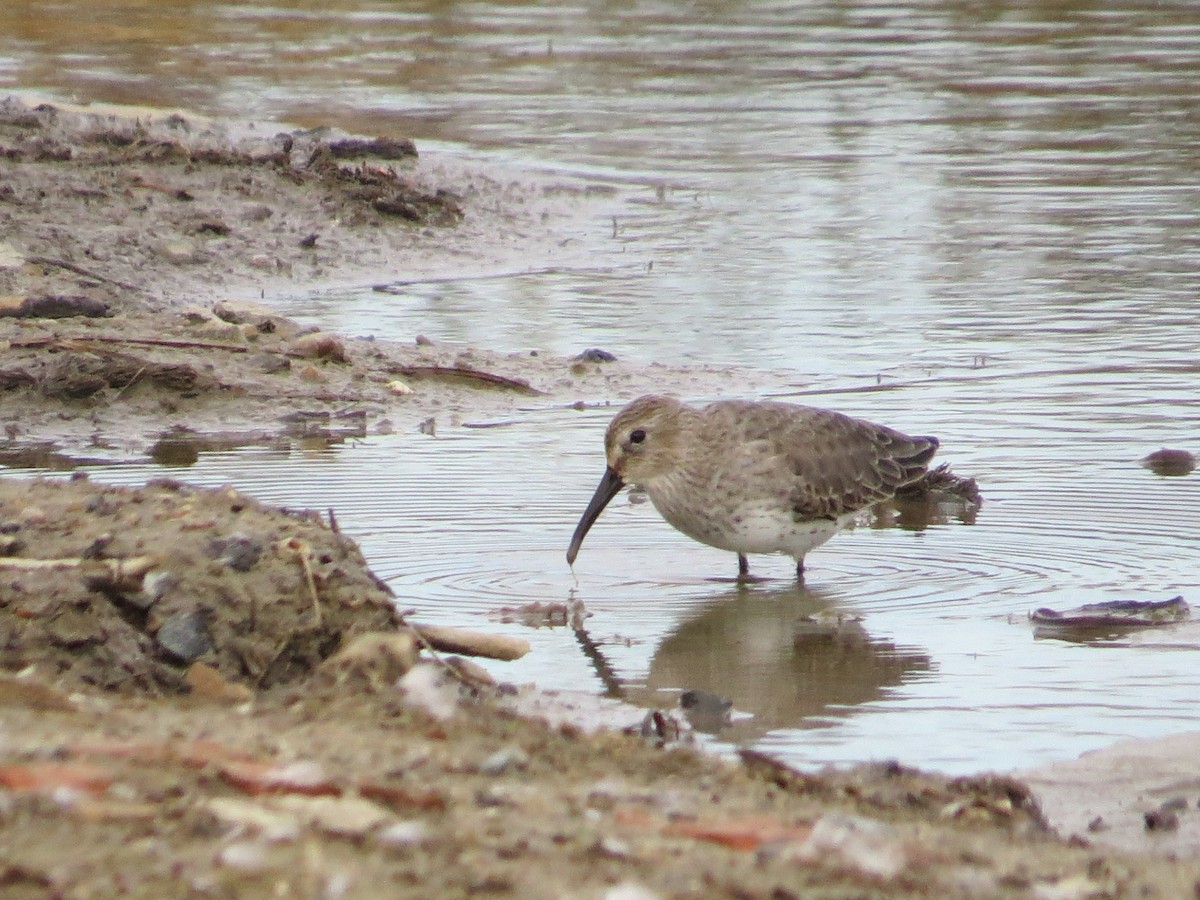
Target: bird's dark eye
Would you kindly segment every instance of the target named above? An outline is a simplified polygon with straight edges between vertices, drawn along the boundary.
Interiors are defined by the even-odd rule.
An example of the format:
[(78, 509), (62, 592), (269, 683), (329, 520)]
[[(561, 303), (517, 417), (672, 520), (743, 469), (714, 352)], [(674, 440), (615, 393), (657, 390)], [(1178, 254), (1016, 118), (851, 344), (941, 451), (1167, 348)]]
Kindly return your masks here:
[(646, 436), (645, 429), (634, 429), (630, 434), (629, 439), (632, 444), (640, 444), (645, 440)]

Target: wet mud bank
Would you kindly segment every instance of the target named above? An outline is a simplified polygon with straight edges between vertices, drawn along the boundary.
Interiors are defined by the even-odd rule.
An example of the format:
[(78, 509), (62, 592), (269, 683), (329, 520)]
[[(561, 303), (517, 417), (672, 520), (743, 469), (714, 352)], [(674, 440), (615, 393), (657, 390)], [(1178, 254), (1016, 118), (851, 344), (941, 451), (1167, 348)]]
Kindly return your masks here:
[(678, 390), (734, 378), (727, 372), (636, 366), (595, 352), (568, 359), (436, 345), (417, 334), (404, 343), (308, 333), (258, 301), (333, 285), (371, 284), (392, 279), (526, 270), (530, 263), (572, 265), (562, 231), (591, 227), (609, 192), (576, 181), (477, 170), (449, 162), (427, 163), (410, 142), (251, 126), (235, 128), (176, 113), (74, 110), (10, 97), (0, 102), (0, 407), (8, 450), (46, 444), (86, 457), (88, 445), (117, 454), (185, 453), (277, 436), (359, 436), (375, 430), (412, 429), (440, 416), (442, 427), (466, 415), (487, 416), (525, 406), (571, 405), (596, 396), (630, 396), (653, 387)]
[[(815, 774), (797, 772), (757, 753), (722, 761), (694, 752), (674, 714), (625, 710), (630, 734), (520, 711), (521, 688), (495, 679), (463, 656), (440, 651), (404, 620), (405, 597), (393, 597), (327, 511), (276, 510), (248, 498), (237, 486), (202, 491), (166, 479), (135, 488), (104, 487), (78, 476), (65, 480), (0, 479), (0, 888), (6, 897), (322, 896), (516, 896), (526, 897), (711, 896), (1187, 896), (1200, 884), (1200, 863), (1105, 848), (1084, 835), (1055, 834), (1025, 785), (1005, 777), (941, 778), (891, 763)], [(598, 201), (586, 186), (429, 164), (407, 142), (229, 125), (171, 113), (75, 110), (5, 99), (0, 114), (0, 462), (68, 467), (89, 456), (185, 461), (208, 447), (462, 426), (525, 410), (624, 400), (649, 391), (715, 394), (753, 389), (748, 372), (641, 365), (585, 350), (573, 359), (438, 345), (415, 334), (400, 342), (309, 332), (270, 310), (270, 297), (329, 284), (369, 283), (391, 276), (518, 268), (517, 259), (559, 260), (562, 230), (578, 227)]]
[(616, 710), (609, 720), (628, 727), (592, 729), (583, 717), (549, 708), (572, 700), (544, 694), (523, 706), (528, 689), (498, 682), (468, 659), (435, 651), (408, 627), (354, 545), (326, 515), (266, 508), (231, 488), (198, 491), (167, 480), (132, 489), (101, 486), (79, 477), (50, 481), (0, 479), (0, 882), (6, 896), (380, 896), (488, 895), (534, 897), (677, 896), (763, 897), (816, 896), (1184, 896), (1200, 881), (1200, 863), (1126, 854), (1053, 833), (1028, 787), (1001, 776), (952, 778), (922, 773), (894, 763), (802, 774), (758, 752), (723, 761), (694, 751), (674, 714)]

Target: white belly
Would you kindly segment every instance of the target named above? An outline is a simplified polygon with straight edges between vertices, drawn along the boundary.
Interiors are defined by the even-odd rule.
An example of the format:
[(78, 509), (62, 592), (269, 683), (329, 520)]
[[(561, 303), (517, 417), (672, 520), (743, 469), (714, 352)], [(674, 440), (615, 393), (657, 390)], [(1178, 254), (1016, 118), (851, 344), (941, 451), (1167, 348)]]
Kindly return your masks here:
[(695, 540), (725, 550), (740, 553), (783, 553), (800, 560), (812, 549), (826, 542), (855, 518), (854, 514), (845, 515), (835, 521), (826, 519), (796, 522), (790, 512), (779, 507), (769, 508), (747, 504), (719, 515), (712, 507), (704, 509), (682, 508), (666, 503), (660, 505), (651, 492), (652, 501), (669, 524)]

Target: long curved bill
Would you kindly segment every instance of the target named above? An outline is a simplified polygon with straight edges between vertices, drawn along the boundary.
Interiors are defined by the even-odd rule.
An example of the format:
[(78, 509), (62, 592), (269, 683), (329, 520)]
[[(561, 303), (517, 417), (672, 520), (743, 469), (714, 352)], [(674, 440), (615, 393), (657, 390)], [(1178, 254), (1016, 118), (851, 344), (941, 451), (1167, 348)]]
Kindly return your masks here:
[(584, 512), (573, 534), (566, 556), (569, 565), (573, 565), (586, 534), (609, 502), (626, 484), (612, 467), (607, 467), (605, 473), (592, 498)]

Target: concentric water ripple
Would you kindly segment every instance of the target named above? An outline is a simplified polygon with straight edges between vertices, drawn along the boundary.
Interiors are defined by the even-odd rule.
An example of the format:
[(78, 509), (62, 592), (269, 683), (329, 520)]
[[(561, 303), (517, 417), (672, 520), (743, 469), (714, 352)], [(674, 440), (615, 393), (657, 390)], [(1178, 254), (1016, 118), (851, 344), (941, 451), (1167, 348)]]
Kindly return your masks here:
[[(1121, 735), (1167, 730), (1199, 711), (1200, 675), (1191, 663), (1200, 636), (1185, 636), (1148, 654), (1146, 646), (1089, 647), (1035, 638), (1024, 617), (1032, 608), (1117, 599), (1162, 599), (1193, 587), (1200, 544), (1192, 524), (1200, 501), (1200, 478), (1157, 478), (1135, 463), (1144, 445), (1100, 438), (1067, 373), (1058, 381), (1040, 372), (991, 405), (992, 418), (980, 423), (978, 385), (918, 386), (885, 394), (892, 419), (957, 436), (944, 441), (942, 453), (960, 472), (979, 478), (986, 502), (970, 524), (953, 515), (918, 532), (862, 524), (810, 554), (807, 584), (797, 589), (787, 559), (765, 557), (752, 561), (766, 582), (740, 592), (728, 579), (735, 571), (733, 555), (692, 543), (663, 524), (649, 503), (618, 498), (592, 531), (572, 576), (562, 554), (602, 466), (600, 435), (610, 412), (547, 412), (499, 429), (447, 429), (445, 436), (390, 435), (319, 450), (248, 450), (203, 454), (196, 466), (171, 472), (201, 484), (234, 483), (265, 501), (335, 512), (343, 530), (359, 539), (375, 569), (396, 591), (398, 604), (429, 620), (505, 630), (532, 638), (536, 652), (496, 673), (566, 687), (617, 692), (641, 703), (670, 704), (687, 688), (732, 695), (739, 717), (726, 739), (755, 742), (803, 761), (900, 755), (952, 770), (1022, 762)], [(580, 599), (591, 612), (584, 635), (496, 622), (501, 607)], [(793, 645), (806, 616), (833, 613), (859, 620), (844, 646)], [(89, 469), (93, 478), (138, 483), (161, 469), (124, 465)], [(851, 393), (820, 399), (853, 412), (881, 414), (880, 396)], [(1037, 416), (1038, 403), (1070, 409), (1075, 429)], [(920, 735), (953, 732), (954, 744), (932, 746)], [(973, 409), (975, 428), (963, 428), (962, 409)], [(999, 423), (1016, 420), (1005, 435)]]
[[(205, 484), (230, 482), (268, 501), (335, 512), (406, 606), (428, 619), (522, 632), (535, 651), (497, 674), (667, 704), (689, 687), (729, 695), (743, 715), (729, 737), (810, 762), (888, 757), (954, 770), (1030, 765), (1123, 738), (1193, 727), (1200, 712), (1200, 635), (1190, 626), (1088, 645), (1035, 637), (1024, 616), (1032, 608), (1114, 599), (1198, 598), (1200, 475), (1159, 479), (1136, 462), (1162, 445), (1198, 450), (1200, 195), (1197, 191), (1200, 7), (1190, 0), (1135, 6), (1011, 3), (1002, 17), (932, 0), (820, 4), (670, 5), (448, 4), (446, 15), (377, 4), (156, 4), (173, 23), (161, 56), (130, 47), (84, 14), (69, 31), (58, 24), (80, 0), (61, 0), (51, 9), (0, 5), (0, 83), (44, 86), (69, 95), (198, 107), (205, 112), (289, 117), (413, 135), (427, 159), (453, 147), (510, 168), (514, 156), (569, 179), (587, 177), (624, 197), (625, 213), (595, 223), (587, 269), (398, 284), (385, 298), (369, 289), (293, 299), (284, 310), (329, 330), (571, 354), (598, 345), (631, 359), (758, 366), (792, 373), (771, 395), (835, 408), (942, 439), (939, 459), (978, 479), (986, 501), (975, 517), (951, 515), (920, 532), (862, 526), (812, 553), (805, 587), (795, 587), (787, 559), (754, 560), (766, 582), (740, 592), (730, 585), (731, 555), (696, 545), (667, 528), (648, 505), (617, 501), (590, 533), (573, 577), (562, 558), (569, 535), (601, 472), (604, 413), (535, 413), (510, 428), (376, 437), (339, 447), (207, 454), (180, 475)], [(592, 611), (585, 634), (498, 624), (489, 617), (498, 607), (575, 597)], [(812, 634), (810, 617), (834, 613), (861, 620), (838, 634)], [(91, 466), (95, 478), (140, 482), (154, 467)]]

